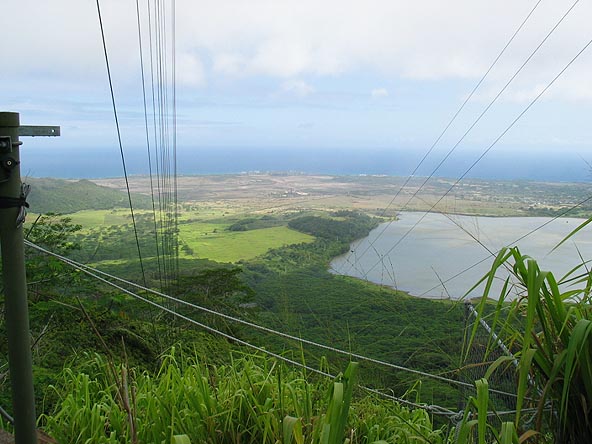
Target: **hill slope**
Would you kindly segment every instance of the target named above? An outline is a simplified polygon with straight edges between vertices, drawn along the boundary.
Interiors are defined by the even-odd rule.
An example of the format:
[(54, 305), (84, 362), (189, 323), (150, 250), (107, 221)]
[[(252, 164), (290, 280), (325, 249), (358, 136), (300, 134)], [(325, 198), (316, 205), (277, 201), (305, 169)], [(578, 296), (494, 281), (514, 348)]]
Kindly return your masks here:
[[(32, 186), (28, 199), (32, 212), (39, 213), (53, 212), (58, 213), (70, 213), (87, 209), (110, 209), (116, 207), (129, 207), (127, 194), (118, 190), (101, 186), (87, 180), (74, 181), (48, 178), (28, 178), (24, 181)], [(150, 208), (150, 197), (133, 193), (132, 200), (135, 208)]]

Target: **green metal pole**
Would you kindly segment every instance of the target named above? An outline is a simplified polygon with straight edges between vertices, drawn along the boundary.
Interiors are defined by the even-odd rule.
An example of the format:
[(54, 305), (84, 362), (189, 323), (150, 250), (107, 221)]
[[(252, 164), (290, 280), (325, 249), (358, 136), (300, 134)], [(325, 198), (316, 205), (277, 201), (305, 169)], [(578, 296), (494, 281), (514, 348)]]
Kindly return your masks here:
[[(25, 267), (23, 230), (22, 226), (16, 227), (19, 208), (2, 208), (0, 212), (0, 247), (2, 259), (2, 270), (4, 285), (5, 317), (9, 354), (9, 364), (15, 425), (15, 444), (37, 444), (35, 402), (33, 384), (30, 332), (29, 328), (28, 305)], [(10, 136), (12, 147), (0, 147), (3, 151), (7, 149), (11, 150), (10, 157), (19, 162), (18, 128), (20, 123), (19, 113), (0, 112), (0, 136)], [(0, 184), (0, 196), (18, 198), (21, 194), (20, 168), (18, 164), (11, 171), (7, 180)]]

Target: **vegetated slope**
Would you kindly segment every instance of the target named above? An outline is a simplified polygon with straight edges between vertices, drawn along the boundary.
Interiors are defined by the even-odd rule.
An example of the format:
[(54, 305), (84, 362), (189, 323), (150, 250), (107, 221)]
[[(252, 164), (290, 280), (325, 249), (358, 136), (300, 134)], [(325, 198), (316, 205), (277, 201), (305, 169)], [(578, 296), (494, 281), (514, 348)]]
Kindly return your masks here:
[[(311, 241), (272, 248), (256, 257), (241, 260), (236, 263), (244, 271), (241, 278), (254, 292), (256, 322), (299, 336), (377, 358), (406, 364), (420, 370), (438, 373), (456, 368), (462, 342), (463, 323), (462, 308), (439, 302), (412, 298), (388, 289), (331, 274), (328, 270), (331, 258), (349, 250), (350, 242), (369, 233), (381, 220), (351, 211), (323, 212), (278, 213), (274, 217), (244, 214), (238, 221), (235, 217), (201, 221), (200, 240), (209, 243), (207, 250), (191, 244), (192, 254), (185, 252), (179, 263), (182, 279), (173, 291), (183, 299), (200, 294), (198, 280), (200, 273), (216, 267), (209, 254), (220, 248), (239, 248), (228, 241), (236, 236), (258, 235), (263, 237), (270, 230), (291, 228), (315, 237)], [(142, 279), (131, 228), (127, 226), (112, 226), (97, 237), (96, 231), (82, 232), (74, 238), (82, 248), (72, 256), (84, 262), (101, 261), (100, 269), (132, 279)], [(380, 371), (363, 365), (362, 376), (368, 384), (397, 389), (400, 395), (412, 386), (416, 377)], [(154, 278), (157, 265), (148, 215), (138, 214), (137, 219), (145, 268), (149, 280)], [(421, 392), (448, 405), (457, 405), (459, 394), (456, 390), (426, 381)], [(281, 352), (287, 347), (284, 342), (255, 332), (242, 330), (243, 338), (271, 347), (272, 351)], [(338, 371), (346, 364), (336, 356), (327, 356)], [(315, 350), (314, 356), (307, 354), (313, 363), (327, 352)], [(298, 344), (288, 344), (289, 349), (298, 349)], [(248, 249), (249, 245), (239, 242), (241, 248)], [(184, 236), (181, 251), (187, 247)], [(282, 225), (264, 229), (269, 224)]]
[[(415, 411), (356, 392), (348, 421), (349, 401), (337, 401), (338, 388), (348, 384), (350, 394), (354, 388), (346, 374), (337, 378), (334, 387), (331, 379), (319, 378), (279, 365), (276, 360), (259, 355), (251, 356), (245, 348), (202, 332), (190, 325), (175, 322), (169, 317), (158, 317), (144, 304), (85, 277), (55, 260), (28, 249), (28, 272), (31, 281), (30, 292), (31, 326), (35, 344), (34, 358), (38, 411), (46, 413), (39, 422), (59, 442), (105, 442), (133, 442), (131, 424), (126, 407), (131, 403), (139, 442), (160, 442), (173, 432), (187, 435), (191, 442), (277, 442), (286, 435), (284, 424), (292, 423), (296, 435), (301, 428), (305, 436), (318, 437), (330, 422), (335, 438), (329, 442), (342, 442), (346, 434), (359, 443), (386, 439), (391, 442), (420, 435), (422, 440), (438, 443), (445, 442), (445, 431), (436, 430), (427, 413), (419, 409)], [(178, 295), (184, 299), (203, 297), (196, 301), (218, 310), (243, 309), (232, 300), (241, 292), (248, 296), (249, 290), (240, 280), (240, 269), (192, 261), (192, 267), (208, 267), (201, 272), (186, 276), (179, 282), (177, 291), (186, 286), (188, 292)], [(77, 245), (68, 239), (80, 227), (71, 225), (66, 217), (50, 216), (39, 221), (31, 232), (32, 240), (62, 254), (69, 254)], [(244, 337), (242, 329), (180, 307), (180, 313), (237, 336)], [(95, 356), (97, 351), (127, 368), (116, 370), (102, 358)], [(177, 343), (178, 354), (162, 355), (172, 343)], [(11, 405), (3, 390), (0, 402), (5, 407)], [(339, 371), (346, 367), (347, 362), (339, 362)], [(128, 397), (127, 387), (135, 387)], [(6, 355), (5, 344), (1, 352)]]
[[(349, 249), (349, 240), (372, 229), (380, 221), (356, 212), (328, 212), (317, 218), (305, 213), (288, 216), (282, 223), (292, 222), (303, 230), (316, 234), (315, 241), (273, 249), (255, 259), (239, 263), (240, 268), (213, 263), (204, 259), (185, 259), (180, 262), (182, 277), (172, 291), (180, 298), (303, 337), (374, 357), (437, 373), (451, 369), (454, 359), (454, 344), (460, 344), (462, 332), (457, 313), (444, 304), (405, 297), (387, 289), (330, 274), (327, 269), (330, 258)], [(32, 332), (35, 339), (35, 373), (39, 412), (54, 413), (58, 422), (51, 432), (57, 435), (69, 426), (68, 415), (56, 414), (62, 410), (76, 417), (79, 407), (94, 406), (84, 411), (103, 415), (93, 433), (105, 433), (105, 424), (114, 424), (119, 416), (113, 406), (93, 402), (82, 406), (73, 403), (81, 392), (71, 384), (77, 382), (96, 384), (71, 363), (66, 365), (67, 382), (56, 391), (50, 387), (59, 383), (59, 373), (64, 363), (89, 361), (84, 352), (105, 353), (105, 347), (117, 361), (127, 361), (136, 374), (156, 375), (164, 352), (174, 342), (209, 365), (228, 365), (232, 344), (199, 331), (196, 327), (155, 312), (145, 304), (84, 277), (54, 260), (29, 250), (29, 266)], [(347, 366), (347, 357), (331, 355), (324, 351), (300, 350), (299, 346), (181, 306), (179, 312), (198, 321), (270, 350), (336, 374)], [(63, 230), (69, 219), (50, 216), (63, 222), (38, 221), (30, 239), (54, 251), (70, 255), (79, 242), (70, 242), (79, 228)], [(417, 378), (362, 363), (360, 367), (360, 383), (403, 396)], [(371, 408), (370, 417), (380, 418), (371, 429), (401, 431), (400, 424), (388, 426), (391, 411), (377, 407), (377, 400), (363, 398), (349, 426), (359, 431), (358, 421), (365, 422), (362, 412)], [(419, 396), (432, 402), (456, 405), (459, 394), (449, 387), (424, 381)], [(275, 383), (262, 385), (248, 383), (253, 392), (244, 391), (251, 410), (259, 412), (259, 400), (267, 405), (267, 386), (275, 387)], [(285, 414), (305, 417), (296, 409), (289, 412), (280, 395), (273, 419), (275, 432)], [(128, 278), (131, 260), (111, 263), (109, 271)], [(242, 373), (231, 369), (233, 379), (224, 374), (213, 382), (236, 383)], [(370, 442), (390, 435), (374, 434), (366, 434), (353, 442)], [(427, 418), (425, 411), (405, 412), (417, 429), (416, 415)], [(280, 379), (292, 387), (301, 378), (285, 374)], [(151, 389), (143, 399), (165, 399)], [(254, 307), (243, 307), (244, 295), (258, 304)], [(182, 403), (163, 406), (171, 411), (182, 411)], [(253, 425), (252, 418), (236, 417), (237, 423)], [(310, 391), (310, 399), (322, 399), (322, 391)], [(122, 232), (108, 241), (116, 243), (128, 235)], [(432, 423), (423, 421), (426, 434), (432, 435)], [(190, 393), (185, 382), (180, 381), (179, 393)], [(264, 360), (263, 368), (275, 368), (274, 360)], [(191, 432), (192, 442), (201, 442), (198, 432)], [(156, 264), (145, 262), (146, 269), (154, 269)], [(437, 431), (431, 442), (441, 442)], [(102, 341), (95, 336), (94, 328), (101, 333)], [(266, 381), (276, 381), (279, 376), (266, 377)], [(61, 236), (45, 236), (47, 230)], [(2, 405), (9, 405), (8, 399), (1, 399)], [(252, 442), (264, 442), (257, 435)], [(239, 442), (248, 442), (241, 433)], [(438, 355), (443, 350), (447, 351), (444, 357)], [(336, 223), (333, 228), (327, 221)]]
[[(49, 178), (27, 178), (23, 181), (32, 186), (28, 199), (32, 212), (39, 213), (53, 212), (58, 213), (70, 213), (87, 209), (109, 209), (117, 207), (128, 207), (129, 203), (127, 194), (117, 190), (97, 185), (90, 181), (86, 180), (73, 181)], [(150, 197), (133, 193), (132, 198), (134, 208), (150, 208)]]
[[(320, 217), (307, 215), (293, 219), (288, 226), (317, 235), (316, 242), (274, 249), (257, 259), (244, 263), (245, 278), (255, 293), (255, 300), (261, 307), (258, 322), (293, 335), (377, 359), (403, 364), (416, 370), (439, 374), (456, 369), (460, 357), (464, 324), (462, 307), (450, 303), (414, 298), (387, 288), (332, 274), (328, 270), (331, 258), (348, 250), (350, 242), (361, 235), (366, 235), (378, 221), (363, 214), (352, 212), (337, 212)], [(370, 365), (366, 361), (361, 367), (363, 384), (391, 389), (400, 396), (413, 386), (416, 376)], [(442, 406), (455, 407), (461, 395), (456, 388), (429, 380), (424, 380), (419, 395)], [(339, 357), (325, 350), (308, 353), (308, 348), (304, 354), (308, 362), (317, 362), (322, 354), (332, 363), (339, 363), (336, 371), (346, 363)], [(279, 351), (299, 345), (267, 336), (264, 340), (267, 347)], [(244, 331), (245, 335), (257, 342), (257, 332)]]

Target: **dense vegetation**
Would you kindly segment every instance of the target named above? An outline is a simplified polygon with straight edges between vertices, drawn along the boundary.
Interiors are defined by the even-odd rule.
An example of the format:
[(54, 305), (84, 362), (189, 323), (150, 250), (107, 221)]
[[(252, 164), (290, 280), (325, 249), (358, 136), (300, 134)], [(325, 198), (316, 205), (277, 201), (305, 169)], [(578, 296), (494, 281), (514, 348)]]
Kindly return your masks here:
[(367, 235), (371, 229), (376, 227), (376, 221), (369, 217), (358, 213), (347, 211), (340, 211), (333, 214), (334, 217), (330, 219), (325, 217), (313, 216), (304, 216), (291, 220), (288, 224), (289, 227), (295, 229), (322, 239), (348, 243)]
[[(413, 307), (413, 299), (388, 290), (333, 275), (326, 271), (328, 259), (347, 248), (350, 237), (341, 233), (333, 238), (320, 236), (313, 242), (274, 249), (257, 259), (240, 263), (239, 267), (202, 260), (181, 261), (181, 276), (174, 291), (178, 297), (228, 313), (249, 317), (265, 325), (297, 334), (305, 332), (308, 338), (390, 359), (406, 359), (411, 366), (421, 357), (420, 345), (429, 337), (418, 329), (409, 342), (393, 350), (389, 336), (399, 335), (421, 307)], [(30, 250), (28, 254), (31, 312), (38, 411), (47, 415), (42, 423), (57, 434), (57, 424), (68, 409), (67, 392), (74, 390), (72, 384), (87, 380), (81, 376), (86, 370), (78, 366), (81, 359), (87, 361), (85, 353), (100, 353), (116, 365), (124, 364), (138, 374), (157, 374), (170, 343), (177, 343), (208, 366), (224, 366), (229, 364), (230, 350), (242, 348), (197, 332), (195, 328), (164, 317), (139, 302), (87, 279), (59, 262)], [(347, 366), (348, 360), (341, 356), (330, 356), (328, 362), (318, 350), (305, 350), (300, 358), (294, 354), (299, 345), (286, 343), (188, 309), (180, 309), (183, 313), (215, 327), (317, 367), (323, 361), (326, 370), (337, 373)], [(67, 217), (49, 214), (35, 221), (28, 234), (32, 241), (59, 253), (72, 255), (86, 242), (84, 230)], [(402, 395), (414, 384), (414, 378), (393, 376), (367, 365), (361, 365), (363, 382), (378, 388), (390, 387)], [(322, 220), (334, 220), (348, 232), (362, 233), (361, 227), (367, 231), (377, 222), (357, 213), (327, 214)], [(404, 410), (417, 421), (417, 426), (432, 434), (431, 422), (425, 413), (418, 414)], [(356, 402), (372, 407), (373, 414), (389, 419), (389, 412), (362, 397)], [(432, 401), (435, 392), (446, 393), (450, 388), (436, 388), (428, 383), (420, 391)], [(103, 241), (116, 247), (117, 243), (128, 237), (124, 226), (118, 236), (106, 237)], [(125, 274), (127, 263), (107, 262), (109, 271)], [(404, 427), (389, 427), (389, 420), (383, 419), (382, 425), (393, 433), (404, 433)], [(381, 436), (380, 425), (370, 427), (369, 436)], [(436, 303), (433, 314), (451, 312)], [(431, 361), (440, 369), (453, 365), (449, 362)], [(3, 390), (2, 405), (9, 405), (8, 390)], [(321, 391), (313, 394), (320, 400), (328, 387), (323, 383)], [(454, 390), (446, 397), (454, 404), (458, 398)], [(297, 214), (286, 219), (284, 223), (304, 217)], [(284, 297), (287, 291), (295, 293), (288, 303)], [(392, 310), (392, 301), (397, 300), (400, 310)], [(371, 340), (374, 334), (381, 336), (383, 340)], [(459, 342), (455, 337), (445, 348)], [(262, 360), (264, 366), (273, 365), (271, 361)], [(338, 326), (331, 333), (330, 323)], [(104, 386), (97, 396), (106, 394)], [(251, 303), (248, 308), (242, 308), (246, 301)], [(6, 389), (9, 379), (5, 378), (3, 384)], [(317, 305), (313, 311), (309, 309), (312, 303)], [(353, 419), (365, 421), (362, 415)], [(88, 406), (101, 404), (89, 401)]]
[[(211, 442), (320, 442), (326, 424), (336, 420), (331, 442), (342, 442), (346, 435), (354, 442), (442, 442), (453, 437), (448, 429), (437, 431), (433, 424), (445, 424), (425, 412), (385, 403), (355, 390), (348, 422), (334, 412), (335, 385), (344, 383), (343, 376), (332, 382), (293, 370), (225, 340), (214, 337), (82, 276), (59, 262), (30, 250), (28, 254), (28, 276), (38, 412), (45, 413), (40, 424), (62, 442), (128, 442), (132, 441)], [(277, 228), (307, 234), (306, 241), (272, 248), (260, 255), (229, 264), (198, 258), (192, 251), (179, 261), (181, 276), (171, 291), (179, 298), (303, 338), (430, 373), (464, 379), (459, 372), (467, 362), (462, 352), (465, 318), (461, 305), (413, 298), (393, 290), (329, 273), (329, 259), (348, 250), (350, 241), (367, 234), (381, 220), (353, 211), (289, 211), (272, 215), (248, 214), (197, 221), (186, 215), (180, 225), (200, 224), (208, 238), (249, 234), (263, 238)], [(574, 443), (590, 429), (579, 430), (585, 419), (567, 422), (575, 408), (588, 415), (588, 368), (583, 350), (589, 346), (588, 321), (587, 295), (573, 306), (574, 289), (560, 294), (549, 275), (519, 264), (531, 263), (519, 256), (506, 255), (496, 266), (514, 257), (517, 276), (541, 304), (537, 307), (516, 303), (507, 323), (498, 313), (496, 321), (523, 364), (519, 389), (524, 391), (532, 361), (536, 363), (534, 378), (545, 390), (546, 397), (561, 404), (560, 417), (549, 416), (542, 399), (536, 428), (522, 422), (519, 404), (514, 425), (487, 423), (483, 412), (495, 407), (487, 393), (487, 381), (478, 382), (479, 394), (471, 398), (453, 385), (390, 370), (368, 362), (359, 362), (360, 383), (410, 399), (455, 409), (462, 400), (466, 406), (465, 420), (457, 431), (459, 442), (472, 442), (473, 437), (500, 442), (517, 442), (518, 433), (544, 441), (547, 435)], [(26, 228), (33, 242), (59, 253), (98, 262), (104, 270), (140, 280), (138, 262), (129, 259), (135, 247), (128, 218), (115, 210), (103, 213), (103, 220), (85, 227), (64, 216), (44, 215)], [(184, 315), (289, 358), (335, 374), (348, 367), (348, 357), (259, 332), (189, 308), (176, 307)], [(141, 246), (151, 252), (150, 218), (140, 214), (139, 221)], [(491, 306), (484, 301), (480, 314), (490, 318), (508, 305)], [(0, 405), (8, 407), (8, 375), (3, 375)], [(534, 342), (521, 333), (539, 326), (544, 329)], [(156, 261), (148, 254), (144, 265), (149, 270), (156, 270)], [(158, 276), (150, 271), (147, 283), (158, 288)], [(564, 394), (562, 382), (570, 378), (575, 385)], [(524, 311), (532, 315), (526, 330), (521, 320)], [(487, 346), (472, 335), (468, 339), (480, 348)], [(502, 357), (494, 365), (506, 369), (508, 360)], [(571, 337), (585, 338), (576, 346), (569, 346)], [(482, 411), (479, 421), (469, 418), (472, 411)], [(563, 368), (562, 373), (548, 374), (548, 368)], [(563, 339), (563, 349), (549, 337)], [(579, 279), (589, 288), (584, 272)], [(572, 355), (571, 365), (560, 367)], [(532, 291), (530, 281), (540, 282)], [(527, 395), (536, 402), (535, 391)]]
[(303, 373), (259, 356), (237, 356), (230, 363), (218, 366), (204, 365), (202, 358), (175, 353), (174, 349), (164, 359), (158, 372), (154, 375), (121, 365), (116, 367), (99, 357), (86, 358), (74, 369), (65, 369), (60, 382), (63, 396), (57, 413), (46, 418), (46, 430), (60, 442), (77, 443), (133, 443), (184, 442), (267, 443), (288, 442), (341, 443), (346, 434), (354, 442), (374, 442), (378, 440), (443, 443), (446, 437), (443, 431), (435, 431), (427, 414), (421, 410), (415, 411), (376, 399), (352, 400), (356, 374), (353, 365), (333, 382), (308, 377)]
[(229, 226), (227, 230), (234, 231), (245, 231), (254, 230), (284, 225), (285, 221), (280, 218), (275, 217), (267, 215), (257, 218), (245, 218), (238, 221)]

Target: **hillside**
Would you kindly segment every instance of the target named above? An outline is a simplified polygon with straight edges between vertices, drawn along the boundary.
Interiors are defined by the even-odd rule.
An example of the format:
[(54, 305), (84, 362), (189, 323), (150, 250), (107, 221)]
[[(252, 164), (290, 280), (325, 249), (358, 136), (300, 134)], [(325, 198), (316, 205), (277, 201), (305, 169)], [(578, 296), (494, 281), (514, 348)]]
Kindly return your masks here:
[[(356, 433), (352, 442), (360, 443), (386, 439), (391, 442), (420, 433), (421, 440), (444, 444), (448, 431), (439, 418), (431, 418), (426, 411), (406, 407), (371, 395), (349, 383), (348, 372), (331, 379), (283, 366), (276, 357), (281, 356), (337, 376), (349, 366), (347, 357), (306, 349), (297, 359), (294, 346), (283, 341), (180, 305), (177, 313), (236, 337), (240, 343), (206, 334), (197, 326), (157, 313), (144, 303), (63, 266), (58, 261), (27, 248), (31, 327), (35, 341), (34, 372), (37, 401), (43, 429), (59, 442), (131, 442), (136, 433), (140, 442), (162, 442), (170, 432), (190, 437), (191, 442), (294, 442), (286, 437), (292, 423), (293, 433), (307, 436), (307, 442), (317, 442), (327, 422), (335, 422), (332, 443), (342, 442), (341, 435)], [(337, 318), (346, 319), (352, 334), (368, 329), (379, 318), (391, 327), (379, 334), (391, 337), (401, 334), (397, 326), (405, 324), (416, 299), (333, 276), (326, 271), (326, 260), (345, 249), (353, 238), (367, 234), (377, 221), (360, 213), (343, 211), (331, 213), (290, 213), (271, 216), (235, 215), (225, 218), (217, 214), (193, 228), (212, 244), (225, 244), (224, 238), (266, 239), (265, 253), (227, 265), (202, 258), (187, 251), (180, 263), (181, 277), (172, 290), (178, 298), (273, 328), (286, 321), (281, 329), (297, 335), (303, 329), (308, 329), (307, 337), (348, 349), (343, 321), (337, 325)], [(129, 223), (116, 209), (71, 215), (77, 221), (91, 223), (90, 229), (72, 223), (70, 217), (50, 216), (41, 218), (32, 228), (30, 240), (65, 255), (86, 254), (86, 246), (96, 235), (94, 224), (114, 223), (118, 230), (105, 230), (99, 247), (93, 251), (94, 260), (100, 260), (100, 268), (130, 278), (134, 265)], [(404, 395), (416, 378), (395, 377), (366, 363), (360, 366), (357, 382)], [(135, 388), (130, 398), (136, 427), (132, 426), (119, 396), (104, 397), (123, 385)], [(436, 318), (447, 318), (445, 324), (454, 325), (455, 317), (443, 304), (423, 301), (433, 309), (428, 322), (437, 326)], [(416, 341), (397, 340), (402, 357), (425, 358)], [(280, 228), (298, 237), (292, 245), (276, 245), (269, 233)], [(427, 383), (421, 395), (433, 401), (432, 391), (438, 389), (455, 403), (459, 393)], [(379, 332), (372, 328), (348, 348), (357, 352), (370, 348), (366, 339)], [(157, 286), (155, 258), (145, 257), (149, 286)], [(241, 345), (242, 340), (277, 354), (269, 358)], [(334, 392), (346, 383), (352, 401), (340, 402)], [(183, 211), (181, 225), (194, 226), (196, 214)], [(11, 407), (8, 391), (1, 392), (0, 405)], [(298, 296), (289, 302), (281, 299), (283, 290)], [(189, 244), (202, 255), (201, 239)], [(331, 334), (324, 327), (330, 321), (337, 326)], [(119, 252), (129, 250), (128, 257), (114, 260)], [(140, 216), (140, 230), (150, 225)], [(316, 298), (315, 314), (307, 309)], [(416, 402), (421, 399), (418, 392), (409, 397)], [(394, 303), (399, 308), (394, 312), (387, 308)], [(7, 354), (6, 345), (0, 348), (2, 357)], [(383, 358), (378, 348), (369, 351)], [(438, 372), (448, 364), (439, 362)], [(146, 404), (145, 400), (156, 400), (156, 404)], [(334, 405), (340, 405), (338, 417)]]
[[(32, 186), (28, 199), (31, 211), (35, 213), (45, 213), (49, 212), (60, 213), (71, 213), (87, 209), (103, 210), (118, 207), (129, 207), (127, 194), (121, 191), (99, 185), (87, 180), (65, 180), (49, 178), (25, 178), (24, 182)], [(151, 204), (149, 197), (133, 193), (132, 197), (134, 208), (149, 208)]]
[[(128, 442), (133, 430), (120, 420), (129, 406), (118, 404), (117, 397), (103, 398), (107, 389), (137, 381), (138, 404), (132, 410), (137, 413), (138, 435), (158, 434), (158, 441), (172, 428), (148, 426), (169, 412), (187, 412), (169, 419), (179, 425), (173, 432), (192, 437), (191, 442), (218, 442), (218, 430), (236, 431), (239, 423), (249, 430), (223, 442), (278, 442), (290, 417), (296, 426), (318, 437), (317, 421), (331, 409), (332, 382), (308, 373), (276, 371), (279, 356), (335, 376), (346, 369), (352, 354), (373, 358), (359, 362), (359, 383), (418, 406), (431, 405), (444, 410), (417, 425), (416, 418), (427, 418), (428, 410), (401, 410), (402, 405), (386, 405), (356, 388), (350, 417), (336, 437), (369, 427), (351, 442), (365, 443), (381, 437), (392, 443), (404, 426), (399, 422), (389, 426), (389, 418), (411, 415), (412, 428), (422, 428), (422, 438), (415, 442), (442, 442), (455, 431), (445, 427), (447, 414), (456, 414), (459, 403), (466, 403), (470, 392), (456, 382), (472, 383), (483, 375), (481, 351), (489, 338), (472, 337), (471, 353), (463, 354), (468, 326), (462, 304), (414, 298), (392, 289), (329, 273), (329, 260), (348, 250), (351, 241), (364, 236), (386, 217), (376, 217), (377, 211), (354, 211), (341, 208), (345, 201), (334, 201), (336, 208), (319, 208), (318, 200), (305, 201), (291, 195), (256, 199), (248, 193), (244, 199), (184, 200), (179, 209), (179, 279), (166, 290), (184, 302), (175, 309), (182, 318), (176, 320), (158, 309), (171, 302), (151, 295), (151, 304), (92, 279), (32, 249), (27, 249), (31, 329), (35, 344), (34, 362), (38, 413), (44, 414), (41, 425), (61, 442), (79, 442), (66, 434), (92, 423), (87, 442)], [(143, 281), (128, 209), (84, 210), (62, 217), (53, 215), (40, 218), (31, 230), (29, 239), (36, 244), (118, 276), (139, 282)], [(104, 187), (88, 186), (88, 181), (40, 181), (33, 185), (54, 197), (77, 197), (68, 203), (88, 207), (104, 200)], [(161, 288), (151, 212), (137, 211), (137, 227), (148, 287)], [(182, 396), (169, 399), (159, 393), (191, 393), (210, 401), (210, 393), (220, 394), (226, 386), (231, 396), (212, 399), (211, 409), (198, 417)], [(207, 375), (198, 394), (189, 390), (197, 385), (182, 379), (180, 369)], [(240, 358), (257, 363), (253, 373), (262, 375), (261, 382), (248, 376), (244, 386), (239, 387), (244, 370)], [(304, 379), (315, 386), (303, 386), (303, 392), (314, 404), (296, 394), (290, 405), (283, 396)], [(165, 365), (175, 350), (192, 360), (191, 364)], [(254, 413), (223, 418), (222, 412), (241, 412), (229, 404), (235, 401)], [(216, 316), (215, 312), (242, 319), (265, 328), (257, 329)], [(502, 399), (490, 404), (496, 409), (511, 410), (515, 403)], [(90, 383), (93, 402), (76, 403)], [(190, 425), (210, 421), (212, 431), (191, 430)], [(227, 336), (225, 340), (203, 332), (203, 324)], [(179, 387), (168, 390), (168, 376), (158, 381), (162, 374), (175, 376)], [(8, 390), (1, 391), (1, 406), (10, 406)], [(163, 406), (146, 406), (145, 399), (163, 399)], [(333, 349), (314, 347), (310, 343), (329, 344)], [(261, 348), (276, 355), (263, 359)], [(445, 380), (423, 377), (417, 375), (445, 376)], [(207, 307), (207, 313), (185, 303)], [(269, 334), (274, 329), (292, 337)], [(270, 426), (254, 432), (265, 420)], [(7, 354), (6, 343), (0, 349), (2, 357)], [(119, 441), (106, 441), (107, 436), (117, 436)], [(231, 395), (244, 392), (245, 400)], [(258, 347), (255, 354), (246, 344)], [(397, 370), (383, 362), (397, 364)], [(97, 413), (98, 422), (89, 418)]]

